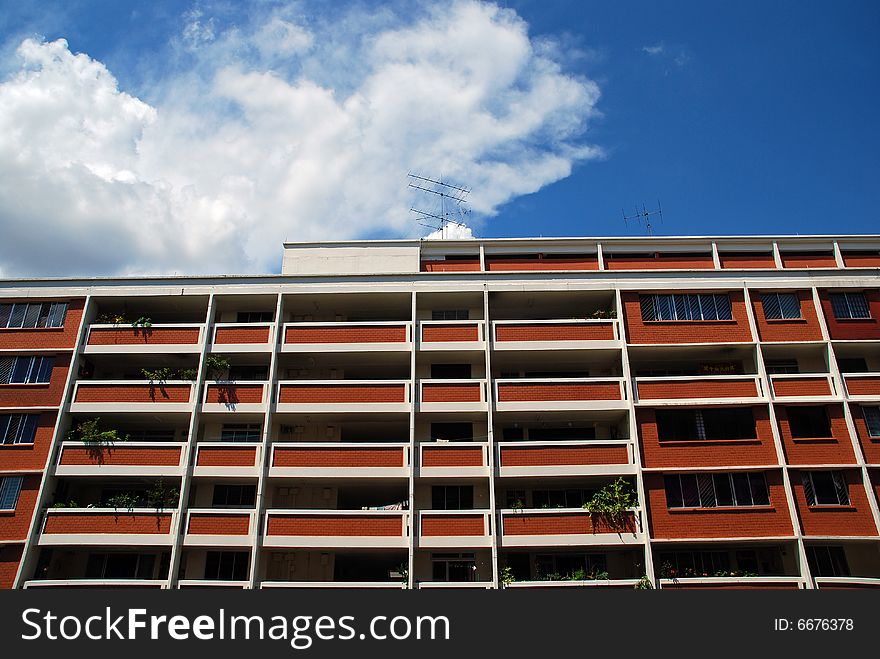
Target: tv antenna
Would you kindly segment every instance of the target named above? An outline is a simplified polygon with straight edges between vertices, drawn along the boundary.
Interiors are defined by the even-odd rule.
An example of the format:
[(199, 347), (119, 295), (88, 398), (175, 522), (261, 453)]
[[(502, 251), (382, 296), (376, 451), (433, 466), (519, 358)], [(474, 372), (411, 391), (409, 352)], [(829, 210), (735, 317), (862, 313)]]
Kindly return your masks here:
[(442, 176), (438, 179), (428, 178), (408, 172), (409, 183), (408, 187), (416, 189), (432, 196), (437, 203), (430, 211), (414, 207), (410, 208), (418, 224), (441, 232), (441, 236), (445, 237), (446, 228), (451, 224), (459, 226), (466, 226), (462, 220), (471, 211), (464, 207), (470, 189), (444, 182)]
[(662, 224), (662, 208), (658, 199), (657, 210), (648, 210), (643, 203), (640, 210), (636, 204), (635, 214), (627, 216), (625, 210), (622, 209), (623, 219), (627, 227), (630, 221), (634, 221), (644, 226), (649, 236), (653, 236), (653, 230), (652, 217), (657, 216)]

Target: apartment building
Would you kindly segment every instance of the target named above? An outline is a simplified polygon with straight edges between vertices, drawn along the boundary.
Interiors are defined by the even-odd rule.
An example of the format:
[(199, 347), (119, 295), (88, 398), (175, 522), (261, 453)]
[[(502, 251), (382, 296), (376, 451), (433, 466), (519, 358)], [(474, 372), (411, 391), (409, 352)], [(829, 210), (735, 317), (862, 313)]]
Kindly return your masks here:
[[(749, 236), (285, 243), (281, 275), (5, 280), (0, 289), (0, 588), (108, 586), (159, 588), (541, 588), (558, 587), (753, 588), (879, 588), (880, 572), (880, 236)], [(595, 502), (616, 489), (631, 496), (631, 505), (600, 513)]]

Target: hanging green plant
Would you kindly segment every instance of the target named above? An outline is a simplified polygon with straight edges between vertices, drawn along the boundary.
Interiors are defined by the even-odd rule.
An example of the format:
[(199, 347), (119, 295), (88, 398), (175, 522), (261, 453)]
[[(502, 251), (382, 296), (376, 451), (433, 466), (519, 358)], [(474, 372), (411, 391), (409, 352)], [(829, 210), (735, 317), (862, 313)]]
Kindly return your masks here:
[(622, 477), (618, 477), (616, 480), (597, 491), (589, 501), (583, 504), (583, 508), (613, 529), (618, 530), (629, 530), (632, 525), (631, 509), (638, 507), (638, 498), (632, 485)]
[(206, 357), (205, 361), (207, 373), (209, 379), (215, 380), (230, 368), (230, 363), (229, 358), (223, 355), (211, 354)]
[(117, 429), (106, 429), (102, 430), (100, 427), (100, 417), (96, 417), (92, 419), (79, 422), (76, 427), (68, 433), (68, 439), (73, 440), (79, 440), (87, 444), (98, 446), (109, 446), (121, 441), (128, 441), (129, 435), (122, 435)]

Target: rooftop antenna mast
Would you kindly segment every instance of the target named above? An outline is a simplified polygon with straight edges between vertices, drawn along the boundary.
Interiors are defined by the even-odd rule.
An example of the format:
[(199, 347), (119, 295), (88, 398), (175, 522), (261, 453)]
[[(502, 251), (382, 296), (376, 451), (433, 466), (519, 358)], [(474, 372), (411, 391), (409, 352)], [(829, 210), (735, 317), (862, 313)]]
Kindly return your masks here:
[(441, 236), (445, 237), (447, 227), (451, 224), (465, 226), (463, 219), (470, 211), (463, 207), (470, 189), (444, 182), (442, 176), (438, 179), (428, 178), (408, 172), (409, 187), (434, 196), (438, 202), (438, 206), (429, 211), (413, 207), (409, 210), (416, 215), (416, 221), (421, 225), (441, 232)]
[(643, 203), (640, 210), (636, 204), (635, 214), (627, 216), (625, 210), (622, 209), (623, 219), (627, 227), (630, 221), (634, 221), (644, 226), (649, 236), (654, 236), (653, 229), (652, 217), (657, 216), (662, 224), (662, 208), (658, 199), (657, 210), (648, 210)]

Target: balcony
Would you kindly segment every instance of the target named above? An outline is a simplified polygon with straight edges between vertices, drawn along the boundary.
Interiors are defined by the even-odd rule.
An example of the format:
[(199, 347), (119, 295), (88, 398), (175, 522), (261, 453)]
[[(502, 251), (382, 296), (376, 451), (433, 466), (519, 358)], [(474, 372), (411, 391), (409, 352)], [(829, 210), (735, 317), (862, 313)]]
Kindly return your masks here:
[(84, 354), (156, 353), (194, 353), (199, 352), (204, 332), (204, 324), (155, 324), (146, 328), (114, 325), (110, 324), (93, 324), (89, 326)]
[(492, 341), (494, 350), (545, 350), (609, 348), (618, 346), (620, 337), (618, 321), (611, 319), (568, 319), (566, 320), (498, 320), (492, 322)]
[(277, 411), (282, 412), (409, 412), (411, 408), (410, 381), (406, 380), (295, 380), (278, 382)]
[(233, 353), (238, 352), (258, 352), (271, 350), (273, 342), (274, 328), (274, 323), (218, 323), (213, 326), (212, 347), (213, 352)]
[(848, 374), (843, 376), (847, 393), (850, 399), (856, 401), (875, 401), (880, 400), (880, 373), (859, 373), (857, 374)]
[(798, 577), (705, 577), (701, 578), (658, 579), (660, 589), (677, 589), (682, 590), (697, 589), (742, 590), (792, 590), (805, 588), (805, 583), (803, 579)]
[(417, 584), (417, 589), (450, 589), (454, 590), (463, 589), (490, 589), (494, 588), (494, 583), (485, 581), (452, 581), (448, 582), (434, 581), (424, 581)]
[(636, 470), (634, 465), (633, 446), (629, 440), (575, 440), (571, 441), (528, 441), (500, 442), (497, 447), (499, 477), (587, 476), (596, 475), (634, 474)]
[(816, 587), (820, 589), (880, 589), (880, 578), (856, 577), (815, 577)]
[(584, 580), (570, 580), (554, 581), (546, 580), (516, 581), (505, 586), (507, 588), (528, 588), (532, 589), (586, 587), (601, 588), (634, 589), (639, 580), (635, 579), (588, 579)]
[(75, 441), (66, 441), (61, 444), (55, 472), (57, 476), (181, 476), (184, 470), (183, 465), (185, 443), (175, 442), (128, 442), (111, 446), (91, 445)]
[(272, 459), (269, 472), (269, 477), (301, 477), (408, 478), (410, 469), (409, 445), (400, 443), (356, 443), (322, 442), (312, 443), (300, 442), (290, 443), (274, 443), (272, 447)]
[(491, 547), (490, 522), (491, 511), (486, 510), (428, 510), (419, 512), (419, 548), (478, 548)]
[(281, 348), (283, 352), (340, 352), (363, 351), (410, 351), (412, 347), (412, 323), (408, 321), (379, 321), (377, 322), (304, 322), (286, 323), (283, 327), (283, 343)]
[(703, 376), (639, 377), (634, 379), (637, 402), (656, 404), (660, 403), (683, 404), (726, 402), (748, 403), (764, 401), (764, 395), (759, 376), (753, 375), (707, 375)]
[(835, 398), (837, 394), (832, 375), (827, 374), (775, 374), (770, 376), (771, 386), (774, 399), (783, 399), (812, 398), (828, 399)]
[(177, 585), (179, 589), (207, 588), (222, 589), (245, 589), (249, 587), (250, 581), (226, 581), (216, 580), (194, 579), (185, 579), (178, 581)]
[(189, 381), (171, 381), (151, 383), (147, 381), (129, 380), (86, 380), (77, 382), (74, 391), (70, 411), (74, 413), (150, 412), (190, 412), (191, 406), (193, 383)]
[(461, 351), (485, 349), (484, 322), (477, 320), (457, 320), (439, 321), (425, 320), (419, 322), (420, 334), (419, 349), (425, 351), (435, 351), (450, 350)]
[(196, 447), (193, 475), (199, 477), (258, 477), (262, 461), (262, 446), (258, 444), (230, 442), (199, 442)]
[(260, 382), (208, 381), (205, 385), (202, 408), (202, 412), (255, 412), (260, 413), (265, 412), (268, 399), (268, 382)]
[(641, 512), (636, 510), (630, 512), (622, 529), (616, 530), (600, 517), (589, 513), (581, 508), (505, 510), (500, 511), (501, 529), (501, 546), (509, 547), (574, 546), (627, 545), (643, 543), (646, 538), (642, 530)]
[(354, 548), (407, 548), (409, 544), (409, 512), (397, 510), (320, 510), (278, 509), (266, 511), (263, 546), (269, 548), (295, 547), (300, 548), (333, 548), (337, 547)]
[(419, 444), (420, 460), (420, 477), (489, 477), (488, 456), (488, 443), (464, 442), (433, 442)]
[(337, 589), (395, 589), (399, 590), (405, 588), (405, 584), (400, 582), (388, 581), (369, 582), (357, 581), (348, 582), (340, 581), (262, 581), (259, 588), (268, 589), (285, 589), (289, 588), (308, 589), (322, 589), (326, 588)]
[(174, 540), (175, 512), (158, 510), (150, 508), (138, 508), (131, 510), (120, 510), (104, 508), (53, 508), (45, 511), (39, 542), (40, 546), (53, 545), (90, 545), (145, 546), (171, 545)]
[(515, 378), (515, 379), (495, 379), (496, 411), (526, 411), (612, 409), (625, 408), (627, 398), (625, 384), (623, 378)]
[(127, 589), (131, 588), (148, 589), (162, 589), (166, 587), (167, 581), (163, 579), (159, 580), (135, 579), (54, 579), (50, 580), (29, 580), (23, 584), (24, 589), (40, 588), (61, 588), (65, 589), (78, 588), (110, 588), (117, 589), (122, 588)]
[(420, 403), (419, 408), (421, 412), (478, 412), (487, 410), (487, 401), (486, 394), (487, 384), (485, 379), (428, 379), (419, 381), (420, 397)]
[(254, 542), (256, 513), (252, 510), (206, 509), (190, 509), (187, 513), (184, 542), (188, 546), (222, 546), (241, 547), (250, 545)]

